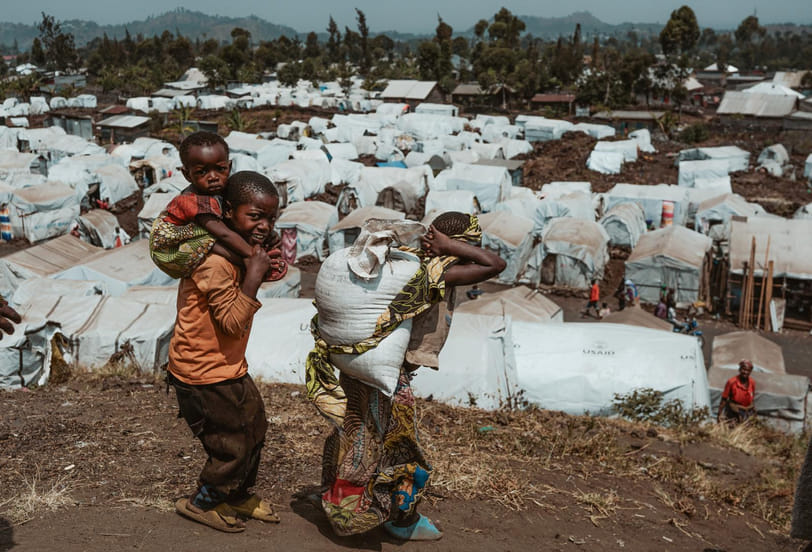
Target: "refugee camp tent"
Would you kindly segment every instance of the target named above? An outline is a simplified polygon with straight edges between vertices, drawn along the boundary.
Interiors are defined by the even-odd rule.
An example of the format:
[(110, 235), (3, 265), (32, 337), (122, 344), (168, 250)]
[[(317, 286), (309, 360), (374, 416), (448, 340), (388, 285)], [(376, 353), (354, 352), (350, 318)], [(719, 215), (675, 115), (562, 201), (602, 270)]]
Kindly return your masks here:
[(608, 125), (586, 123), (580, 122), (574, 125), (572, 129), (574, 131), (578, 131), (583, 132), (599, 140), (615, 136), (616, 132), (614, 128)]
[(513, 327), (520, 327), (525, 335), (543, 332), (548, 325), (562, 322), (561, 308), (535, 290), (521, 286), (502, 291), (485, 293), (478, 300), (460, 303), (455, 309), (448, 337), (439, 356), (439, 370), (422, 369), (417, 371), (413, 383), (415, 395), (455, 405), (475, 406), (486, 409), (516, 406), (517, 398), (514, 347), (511, 337)]
[(28, 278), (49, 276), (67, 269), (94, 255), (102, 250), (71, 235), (64, 235), (37, 245), (0, 257), (0, 295), (10, 298), (18, 286)]
[(103, 209), (92, 209), (78, 217), (78, 229), (81, 236), (94, 245), (106, 249), (114, 248), (117, 244), (115, 239), (120, 238), (123, 242), (118, 245), (123, 245), (125, 240), (129, 242), (129, 236), (127, 236), (119, 226), (119, 222), (115, 215), (108, 211)]
[(108, 164), (96, 168), (94, 171), (99, 180), (99, 198), (106, 199), (111, 203), (116, 203), (121, 200), (130, 196), (139, 190), (137, 183), (127, 168), (116, 164)]
[(736, 146), (720, 146), (718, 147), (704, 147), (681, 150), (678, 155), (676, 162), (677, 166), (684, 161), (710, 160), (723, 161), (727, 161), (728, 165), (728, 172), (747, 171), (749, 164), (750, 152), (742, 149)]
[(282, 258), (291, 265), (303, 256), (312, 255), (320, 261), (324, 260), (327, 256), (328, 251), (327, 236), (328, 229), (338, 222), (338, 216), (335, 206), (321, 201), (295, 202), (287, 206), (277, 220), (276, 227), (282, 238)]
[(359, 155), (355, 146), (351, 143), (347, 142), (348, 143), (337, 143), (325, 144), (320, 148), (327, 153), (328, 160), (332, 161), (334, 159), (357, 160)]
[(80, 211), (79, 202), (73, 189), (66, 185), (59, 182), (46, 182), (46, 183), (15, 190), (11, 194), (8, 207), (12, 234), (18, 237), (23, 237), (33, 243), (64, 234), (69, 230), (70, 226), (79, 215)]
[(313, 347), (313, 338), (310, 332), (310, 321), (316, 313), (316, 309), (311, 299), (287, 298), (262, 299), (263, 305), (254, 316), (251, 333), (246, 350), (246, 358), (252, 377), (268, 382), (288, 383), (303, 385), (305, 381), (305, 362), (309, 353)]
[[(0, 180), (4, 181), (8, 184), (10, 179), (15, 175), (20, 174), (30, 174), (34, 168), (39, 168), (40, 159), (37, 154), (31, 153), (23, 153), (11, 150), (0, 150)], [(16, 138), (13, 142), (16, 148)]]
[(331, 181), (332, 175), (330, 164), (325, 157), (325, 160), (301, 159), (292, 159), (276, 164), (266, 174), (272, 181), (278, 185), (285, 183), (287, 204), (301, 201), (323, 192), (327, 183)]
[(625, 278), (631, 280), (637, 287), (641, 301), (653, 304), (658, 303), (662, 287), (675, 289), (677, 304), (689, 304), (701, 300), (706, 300), (709, 292), (709, 277), (710, 269), (709, 252), (713, 241), (706, 236), (679, 226), (672, 226), (643, 234), (625, 263)]
[(600, 220), (600, 223), (604, 228), (609, 236), (609, 244), (613, 246), (618, 246), (634, 248), (640, 238), (641, 235), (645, 233), (647, 228), (644, 213), (642, 207), (636, 203), (620, 203), (608, 210)]
[(60, 296), (78, 296), (101, 295), (107, 294), (106, 286), (102, 282), (93, 281), (56, 280), (51, 278), (35, 276), (21, 281), (11, 297), (8, 297), (9, 302), (20, 308), (34, 300), (34, 298), (45, 293)]
[(374, 206), (367, 206), (356, 209), (350, 213), (339, 222), (328, 229), (328, 235), (329, 253), (332, 254), (339, 250), (352, 245), (358, 236), (361, 228), (366, 221), (370, 219), (397, 220), (402, 220), (406, 217), (404, 213), (382, 207)]
[(740, 359), (748, 359), (754, 364), (752, 376), (756, 384), (755, 406), (759, 416), (764, 416), (773, 424), (783, 429), (798, 432), (803, 430), (806, 407), (805, 400), (809, 382), (807, 377), (786, 374), (783, 353), (779, 345), (761, 336), (755, 332), (739, 331), (717, 336), (713, 340), (711, 368), (709, 372), (711, 395), (714, 411), (718, 408), (719, 401), (726, 381), (737, 374)]
[(481, 211), (478, 200), (473, 191), (463, 190), (452, 190), (448, 191), (438, 190), (430, 190), (426, 196), (425, 205), (425, 210), (426, 214), (437, 212), (457, 211), (469, 214), (476, 214)]
[(404, 181), (400, 181), (384, 188), (380, 191), (376, 200), (376, 205), (409, 214), (423, 214), (416, 212), (418, 202), (423, 196), (422, 194), (418, 196), (414, 186)]
[(648, 129), (643, 128), (634, 131), (628, 134), (628, 138), (635, 140), (637, 143), (639, 151), (647, 153), (655, 153), (656, 151), (651, 142), (651, 135)]
[(296, 151), (296, 143), (291, 141), (275, 139), (273, 140), (267, 140), (263, 139), (258, 135), (234, 131), (232, 131), (225, 139), (229, 147), (230, 153), (239, 153), (255, 158), (262, 167), (268, 168), (273, 167), (289, 159), (293, 151)]
[(503, 138), (497, 142), (502, 146), (504, 153), (505, 159), (512, 159), (518, 155), (531, 153), (533, 150), (533, 146), (526, 140)]
[(419, 113), (435, 115), (442, 115), (454, 117), (458, 116), (459, 112), (459, 107), (449, 104), (425, 103), (420, 103), (415, 108), (415, 113)]
[(446, 190), (468, 190), (475, 194), (483, 211), (487, 212), (492, 210), (498, 202), (508, 199), (512, 183), (510, 175), (506, 168), (502, 167), (457, 163), (451, 168), (441, 172), (435, 179), (435, 186), (431, 189)]
[(673, 332), (673, 325), (669, 322), (663, 319), (659, 318), (637, 306), (630, 306), (620, 310), (613, 311), (601, 319), (602, 322), (616, 324), (621, 324), (631, 326), (635, 326), (670, 332)]
[(404, 160), (406, 166), (410, 168), (422, 165), (427, 165), (434, 171), (440, 171), (448, 167), (442, 156), (422, 152), (410, 151), (406, 156)]
[(67, 269), (52, 275), (53, 278), (79, 280), (96, 280), (104, 282), (111, 295), (119, 296), (129, 287), (136, 285), (169, 285), (173, 283), (173, 279), (164, 273), (154, 265), (149, 254), (149, 245), (147, 240), (138, 240), (124, 246), (100, 252)]
[(624, 158), (623, 153), (617, 152), (592, 150), (587, 160), (587, 168), (602, 174), (620, 174)]
[(596, 143), (593, 151), (598, 152), (610, 152), (621, 153), (623, 156), (623, 162), (636, 162), (638, 157), (638, 144), (636, 140), (621, 140), (619, 141), (599, 141)]
[(639, 185), (619, 183), (604, 195), (604, 207), (607, 211), (619, 203), (636, 202), (643, 208), (647, 224), (656, 228), (660, 227), (663, 220), (663, 206), (668, 205), (673, 208), (673, 224), (684, 225), (686, 220), (688, 208), (688, 200), (686, 188), (664, 184), (652, 185)]
[(680, 399), (686, 409), (710, 407), (710, 399), (702, 352), (698, 341), (693, 337), (651, 329), (615, 324), (564, 323), (546, 325), (543, 331), (525, 333), (522, 328), (513, 328), (513, 339), (519, 388), (523, 391), (523, 399), (540, 408), (563, 411), (570, 414), (610, 415), (616, 395), (627, 394), (639, 389), (648, 388), (662, 392), (665, 401)]
[(528, 263), (528, 277), (533, 281), (580, 289), (588, 289), (591, 279), (603, 279), (604, 269), (609, 257), (607, 247), (609, 236), (600, 224), (590, 221), (571, 218), (555, 218), (548, 223), (542, 233), (542, 241), (535, 259), (541, 264)]
[(708, 234), (711, 227), (718, 224), (723, 224), (727, 222), (734, 216), (740, 216), (749, 217), (766, 215), (766, 211), (759, 204), (747, 202), (743, 197), (737, 194), (726, 194), (720, 196), (714, 197), (699, 204), (697, 208), (695, 216), (694, 229), (704, 234)]
[(520, 274), (524, 271), (526, 263), (533, 251), (534, 239), (532, 231), (534, 226), (533, 220), (528, 218), (505, 211), (496, 211), (479, 215), (479, 222), (482, 229), (482, 247), (493, 251), (506, 261), (507, 265), (505, 269), (495, 277), (498, 282), (508, 284), (515, 284)]
[(49, 323), (43, 317), (27, 313), (27, 309), (18, 309), (22, 317), (21, 323), (16, 325), (14, 333), (5, 336), (0, 342), (0, 389), (17, 389), (34, 385), (43, 385), (47, 383), (51, 362), (51, 350), (50, 341), (57, 329), (57, 325)]
[(763, 149), (757, 160), (757, 169), (763, 169), (773, 176), (782, 177), (790, 166), (790, 160), (789, 155), (785, 147), (780, 144), (774, 144)]
[(705, 160), (690, 161), (686, 160), (679, 163), (679, 171), (678, 182), (679, 186), (694, 187), (694, 181), (698, 179), (712, 179), (728, 177), (730, 164), (727, 160), (717, 160), (709, 159)]
[(539, 142), (557, 140), (561, 138), (565, 132), (572, 130), (574, 126), (571, 122), (563, 120), (546, 119), (542, 117), (533, 117), (527, 116), (522, 118), (520, 116), (516, 118), (516, 124), (524, 127), (524, 138), (530, 142)]
[(352, 184), (357, 194), (361, 206), (377, 205), (380, 192), (389, 187), (396, 187), (401, 195), (409, 198), (407, 202), (411, 203), (424, 196), (433, 182), (433, 174), (430, 168), (424, 164), (413, 168), (387, 167), (362, 167), (358, 181)]
[(792, 218), (795, 219), (812, 219), (812, 203), (809, 203), (797, 209)]
[(454, 316), (446, 341), (439, 355), (439, 370), (422, 369), (417, 371), (412, 384), (415, 394), (454, 405), (474, 406), (493, 410), (510, 406), (517, 396), (516, 377), (510, 328), (504, 317), (462, 313)]
[(172, 198), (179, 194), (175, 192), (158, 192), (150, 195), (137, 215), (139, 235), (142, 239), (148, 238), (150, 234), (153, 221), (165, 210)]
[(446, 151), (443, 156), (443, 159), (447, 167), (453, 167), (454, 164), (473, 164), (479, 161), (481, 157), (477, 152), (471, 149), (464, 149), (466, 150), (454, 151)]
[(439, 115), (415, 113), (408, 113), (401, 116), (396, 123), (397, 128), (402, 132), (410, 135), (419, 140), (438, 138), (442, 136), (451, 134), (462, 131), (468, 120), (463, 118)]
[(812, 181), (812, 153), (805, 160), (804, 170), (803, 174), (808, 180)]
[(582, 192), (587, 194), (591, 194), (591, 183), (582, 181), (554, 181), (542, 185), (540, 192), (541, 195), (546, 198), (555, 198), (575, 192)]
[(773, 261), (773, 278), (812, 279), (812, 266), (809, 261), (812, 257), (812, 242), (809, 238), (812, 234), (812, 220), (753, 217), (744, 221), (735, 219), (731, 220), (729, 263), (731, 273), (741, 276), (745, 264), (749, 261), (752, 238), (756, 239), (755, 257), (758, 261), (753, 268), (756, 279), (762, 277), (767, 270), (763, 265), (768, 239), (770, 244), (769, 259)]

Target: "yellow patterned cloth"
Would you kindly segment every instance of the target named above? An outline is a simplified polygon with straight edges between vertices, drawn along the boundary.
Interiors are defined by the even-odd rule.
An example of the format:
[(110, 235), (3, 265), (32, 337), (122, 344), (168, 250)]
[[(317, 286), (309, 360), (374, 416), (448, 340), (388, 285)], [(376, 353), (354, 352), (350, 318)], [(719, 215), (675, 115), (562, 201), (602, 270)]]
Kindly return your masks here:
[(215, 238), (202, 227), (194, 223), (178, 226), (164, 220), (167, 212), (162, 212), (153, 222), (150, 237), (150, 254), (153, 261), (162, 271), (173, 278), (180, 278), (188, 276), (203, 260), (215, 243)]

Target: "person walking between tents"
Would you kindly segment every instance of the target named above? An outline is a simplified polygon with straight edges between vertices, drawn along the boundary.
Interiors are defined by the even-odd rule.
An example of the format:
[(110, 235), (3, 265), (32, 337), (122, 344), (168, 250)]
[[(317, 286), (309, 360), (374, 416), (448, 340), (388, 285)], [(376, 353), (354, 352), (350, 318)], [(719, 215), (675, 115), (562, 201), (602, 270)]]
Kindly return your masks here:
[(755, 383), (751, 375), (753, 368), (752, 362), (748, 360), (741, 360), (739, 364), (739, 374), (731, 378), (727, 381), (722, 394), (716, 421), (724, 420), (733, 425), (743, 422), (756, 414), (754, 405)]
[(582, 314), (582, 316), (589, 316), (590, 307), (594, 309), (596, 318), (600, 318), (600, 309), (599, 305), (600, 295), (600, 290), (597, 281), (593, 279), (591, 282), (590, 292), (589, 296), (589, 300), (585, 310)]

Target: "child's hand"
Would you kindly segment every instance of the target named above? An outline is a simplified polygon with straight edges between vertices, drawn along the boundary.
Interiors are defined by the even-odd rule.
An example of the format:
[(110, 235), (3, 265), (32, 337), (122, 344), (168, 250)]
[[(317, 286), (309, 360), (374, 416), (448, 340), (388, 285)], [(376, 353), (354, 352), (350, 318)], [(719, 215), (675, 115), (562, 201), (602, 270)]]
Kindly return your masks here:
[(448, 245), (452, 240), (444, 234), (431, 225), (421, 241), (423, 250), (431, 257), (444, 255), (448, 254)]
[(256, 244), (253, 248), (251, 256), (244, 259), (246, 271), (246, 277), (252, 276), (262, 281), (265, 275), (270, 269), (272, 265), (271, 260), (266, 251)]

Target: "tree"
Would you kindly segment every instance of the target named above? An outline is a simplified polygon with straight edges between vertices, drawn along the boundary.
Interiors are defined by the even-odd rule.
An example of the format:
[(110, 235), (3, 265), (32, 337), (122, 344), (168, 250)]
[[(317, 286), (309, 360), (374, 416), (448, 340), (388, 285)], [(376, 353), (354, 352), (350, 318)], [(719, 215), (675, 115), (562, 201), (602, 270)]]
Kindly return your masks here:
[(761, 53), (762, 43), (766, 34), (766, 29), (759, 24), (759, 19), (755, 16), (748, 16), (739, 25), (734, 34), (736, 41), (736, 45), (740, 52), (746, 69), (751, 69), (759, 65), (762, 58)]
[(46, 56), (39, 38), (35, 37), (33, 40), (30, 55), (31, 53), (31, 62), (36, 65), (41, 67), (46, 65)]
[(288, 62), (278, 70), (278, 81), (284, 86), (294, 87), (298, 83), (301, 73), (301, 68), (299, 62)]
[(230, 77), (230, 70), (225, 61), (215, 55), (210, 55), (203, 58), (199, 63), (199, 68), (208, 80), (208, 86), (213, 89), (224, 87), (227, 83)]
[(366, 76), (371, 68), (371, 59), (369, 45), (369, 29), (366, 22), (366, 18), (364, 12), (356, 8), (358, 30), (360, 38), (359, 42), (361, 51), (360, 64), (360, 74)]
[(696, 17), (692, 9), (685, 5), (673, 11), (668, 21), (659, 36), (661, 46), (664, 54), (669, 55), (685, 53), (693, 48), (699, 39), (700, 33)]
[(303, 53), (303, 57), (306, 59), (311, 58), (316, 58), (320, 57), (321, 53), (321, 49), (319, 44), (318, 37), (316, 33), (311, 31), (306, 37), (305, 46)]
[(326, 47), (328, 59), (331, 63), (338, 63), (341, 59), (341, 52), (340, 48), (341, 44), (341, 34), (336, 23), (331, 15), (330, 18), (327, 30), (329, 35)]
[(38, 25), (39, 37), (46, 56), (46, 67), (50, 70), (58, 70), (63, 71), (75, 67), (78, 62), (78, 55), (74, 43), (74, 38), (72, 34), (63, 32), (60, 23), (53, 17), (42, 12), (42, 20)]

